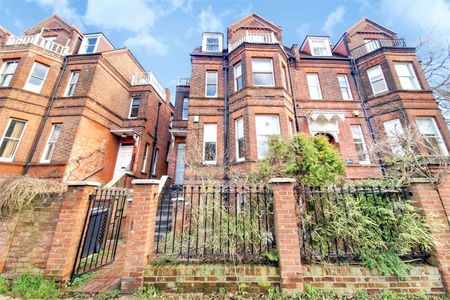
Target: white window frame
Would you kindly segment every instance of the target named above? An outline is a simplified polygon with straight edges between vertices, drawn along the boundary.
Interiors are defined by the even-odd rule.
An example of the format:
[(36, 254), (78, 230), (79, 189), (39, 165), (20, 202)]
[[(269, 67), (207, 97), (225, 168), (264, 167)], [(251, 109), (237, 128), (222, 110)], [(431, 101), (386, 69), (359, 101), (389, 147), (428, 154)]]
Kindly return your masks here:
[[(26, 121), (14, 118), (10, 118), (9, 120), (2, 136), (2, 138), (0, 141), (0, 148), (3, 143), (6, 137), (5, 138), (7, 131), (8, 130), (13, 120), (25, 123), (23, 129), (19, 138), (14, 140), (17, 140), (17, 145), (11, 157), (7, 158), (3, 157), (0, 157), (0, 161), (3, 162), (12, 162), (15, 156), (20, 145), (20, 143), (26, 129), (28, 122)], [(12, 139), (8, 137), (7, 139)]]
[(388, 120), (383, 122), (383, 125), (385, 130), (389, 145), (394, 156), (399, 156), (404, 155), (405, 151), (398, 138), (404, 134), (404, 132), (400, 119), (396, 118), (397, 119)]
[[(218, 71), (209, 70), (211, 71), (206, 71), (205, 76), (205, 97), (210, 98), (216, 98), (218, 95)], [(212, 83), (208, 83), (208, 74), (210, 73), (215, 74), (216, 78), (215, 83), (216, 90), (215, 88), (215, 94), (213, 95), (208, 95), (208, 84), (211, 85), (215, 85)]]
[[(234, 69), (234, 82), (235, 92), (236, 92), (243, 89), (243, 80), (242, 67), (242, 63), (240, 62), (235, 65), (233, 71)], [(241, 81), (241, 86), (242, 87), (238, 88), (238, 79), (242, 80)], [(237, 72), (239, 68), (240, 72), (240, 76), (237, 76), (238, 72)]]
[[(353, 124), (355, 125), (350, 125), (351, 132), (354, 144), (355, 144), (355, 149), (357, 149), (356, 146), (357, 144), (361, 144), (364, 152), (365, 160), (360, 160), (359, 157), (358, 158), (359, 163), (362, 165), (366, 165), (371, 163), (369, 154), (367, 146), (364, 135), (362, 130), (362, 126), (358, 124)], [(359, 143), (358, 141), (357, 143), (356, 139), (360, 139)], [(358, 154), (357, 152), (357, 156), (360, 156)]]
[[(204, 52), (217, 53), (221, 53), (223, 49), (223, 35), (220, 33), (204, 32), (202, 36), (202, 51)], [(214, 51), (208, 50), (208, 46), (207, 39), (210, 38), (217, 38), (218, 40), (218, 47), (217, 51)]]
[(443, 139), (440, 131), (436, 123), (435, 118), (430, 116), (431, 117), (417, 117), (416, 119), (416, 123), (419, 131), (421, 135), (425, 134), (421, 132), (421, 128), (419, 125), (418, 121), (421, 120), (429, 120), (431, 121), (432, 129), (434, 132), (436, 138), (437, 138), (441, 154), (447, 156), (449, 155), (448, 150)]
[[(371, 85), (372, 91), (374, 96), (384, 93), (389, 91), (386, 80), (385, 79), (383, 71), (380, 65), (377, 65), (368, 69), (367, 70), (367, 74), (369, 81)], [(380, 81), (382, 80), (384, 84), (384, 89), (377, 92), (375, 91), (373, 83), (376, 82)], [(370, 76), (370, 71), (375, 69), (379, 70), (380, 74), (381, 75), (376, 76), (375, 78)]]
[[(25, 90), (36, 93), (40, 93), (45, 83), (46, 78), (49, 72), (50, 67), (46, 65), (35, 61), (29, 74), (27, 80), (25, 84), (24, 89)], [(33, 72), (34, 72), (37, 65), (41, 65), (46, 67), (47, 69), (45, 74), (43, 78), (39, 78), (40, 77), (33, 76)], [(41, 79), (42, 81), (41, 85), (39, 86), (32, 84), (30, 82), (31, 77), (33, 77)]]
[[(92, 54), (97, 52), (98, 44), (99, 46), (100, 35), (91, 35), (89, 36), (85, 36), (80, 47), (80, 50), (78, 54)], [(88, 43), (89, 39), (93, 39), (96, 38), (96, 42), (94, 47), (93, 52), (87, 52), (87, 49), (89, 45)]]
[[(347, 101), (349, 100), (353, 100), (352, 92), (350, 86), (347, 75), (345, 74), (338, 74), (337, 76), (338, 82), (341, 92), (342, 98)], [(345, 82), (346, 86), (342, 86), (340, 80), (339, 82), (339, 77), (343, 78)], [(348, 97), (344, 94), (343, 89), (347, 90)]]
[[(273, 59), (271, 58), (252, 58), (252, 74), (253, 86), (258, 87), (275, 87), (275, 79), (274, 74)], [(254, 75), (257, 74), (269, 74), (269, 73), (273, 76), (271, 76), (272, 80), (272, 84), (263, 85), (255, 84)], [(255, 72), (254, 69), (254, 61), (270, 61), (270, 66), (271, 72), (262, 72), (259, 71)]]
[(292, 119), (289, 118), (288, 121), (288, 131), (291, 138), (294, 136), (293, 123)]
[[(261, 153), (260, 152), (259, 143), (262, 142), (261, 139), (262, 138), (265, 140), (267, 137), (267, 143), (270, 136), (275, 135), (281, 135), (280, 124), (280, 120), (279, 115), (273, 115), (269, 114), (267, 115), (256, 115), (255, 118), (256, 138), (257, 152), (257, 156), (259, 160), (264, 159), (266, 155)], [(263, 117), (275, 117), (276, 119), (276, 127), (272, 127), (276, 133), (277, 132), (279, 133), (270, 134), (262, 133), (258, 133), (258, 127), (261, 131), (262, 129), (257, 125), (258, 121), (257, 122), (258, 118)]]
[(145, 145), (143, 159), (141, 167), (141, 173), (143, 173), (145, 174), (147, 162), (148, 160), (148, 154), (150, 145), (147, 142)]
[[(245, 161), (245, 135), (244, 122), (244, 118), (242, 117), (235, 119), (235, 141), (236, 157), (236, 161), (238, 162)], [(244, 147), (244, 156), (240, 157), (239, 154), (239, 139), (243, 139)], [(239, 123), (241, 123), (242, 133), (242, 135), (240, 134), (239, 129)]]
[[(0, 70), (0, 87), (9, 87), (12, 80), (17, 69), (18, 63), (19, 65), (19, 60), (13, 60), (15, 59), (11, 60), (5, 60)], [(10, 64), (14, 64), (14, 71), (11, 73), (6, 73), (6, 71), (9, 65), (12, 65)], [(5, 79), (8, 75), (12, 76), (7, 85), (3, 84), (7, 81)]]
[[(413, 62), (394, 62), (394, 66), (400, 83), (403, 90), (421, 90), (421, 86), (417, 78), (417, 76), (413, 66)], [(400, 77), (398, 68), (401, 66), (406, 66), (407, 69), (409, 73), (409, 76), (401, 76)], [(411, 88), (405, 87), (403, 82), (402, 79), (410, 80), (409, 81), (413, 87)]]
[[(332, 56), (330, 45), (329, 38), (325, 37), (310, 37), (309, 39), (308, 37), (309, 44), (311, 51), (311, 55), (314, 56)], [(316, 51), (315, 50), (320, 48), (321, 49), (325, 49), (326, 54), (322, 54), (316, 53)], [(323, 47), (317, 47), (317, 45), (321, 42)]]
[[(69, 79), (64, 96), (67, 97), (73, 96), (75, 89), (79, 79), (80, 73), (80, 71), (78, 70), (74, 71), (72, 71), (70, 76)], [(78, 74), (75, 82), (73, 83), (72, 81), (76, 74)], [(73, 86), (73, 88), (71, 91), (71, 87)], [(71, 92), (70, 94), (68, 93)]]
[[(50, 163), (58, 140), (61, 133), (62, 128), (62, 124), (60, 123), (56, 123), (58, 124), (53, 124), (52, 127), (51, 131), (49, 135), (40, 160), (40, 163)], [(61, 127), (60, 128), (60, 131), (57, 138), (53, 141), (51, 141), (53, 135), (57, 126)], [(52, 145), (55, 145), (51, 153), (49, 154), (49, 158), (47, 159), (44, 158), (47, 156), (47, 153)]]
[[(183, 99), (182, 114), (182, 120), (188, 120), (189, 118), (189, 99), (188, 97), (184, 97)], [(186, 111), (186, 115), (185, 113)]]
[(158, 158), (159, 151), (158, 147), (155, 151), (155, 155), (154, 158), (151, 172), (151, 176), (155, 176), (156, 174), (156, 170)]
[[(217, 154), (218, 150), (217, 139), (217, 123), (204, 123), (203, 128), (203, 163), (209, 165), (215, 165), (217, 162)], [(206, 160), (206, 143), (215, 143), (215, 153), (214, 160)], [(207, 125), (208, 126), (214, 126), (215, 128), (215, 139), (211, 139), (212, 137), (208, 135), (207, 137), (205, 134)]]
[[(129, 110), (128, 119), (137, 119), (139, 116), (139, 111), (141, 103), (141, 97), (137, 96), (133, 97), (131, 97), (130, 106)], [(137, 115), (134, 117), (131, 116), (133, 105), (133, 100), (135, 99), (139, 99), (139, 104), (138, 108)]]
[[(317, 73), (308, 73), (306, 74), (307, 80), (308, 88), (311, 100), (323, 100), (323, 96), (322, 95), (320, 81), (319, 77)], [(312, 90), (315, 89), (316, 89), (318, 93), (318, 97), (313, 97), (313, 93)], [(310, 78), (314, 78), (314, 79), (316, 85), (311, 85)]]

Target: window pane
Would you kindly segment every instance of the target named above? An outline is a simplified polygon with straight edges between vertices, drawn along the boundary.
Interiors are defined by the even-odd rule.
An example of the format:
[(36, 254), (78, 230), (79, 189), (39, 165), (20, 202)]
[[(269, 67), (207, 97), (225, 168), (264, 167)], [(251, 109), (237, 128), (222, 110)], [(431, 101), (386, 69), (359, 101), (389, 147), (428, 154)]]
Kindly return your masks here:
[(274, 84), (273, 78), (273, 74), (271, 73), (254, 73), (253, 76), (254, 85), (261, 86), (273, 86)]
[(210, 161), (208, 162), (215, 161), (216, 157), (216, 143), (214, 142), (205, 142), (205, 161)]
[(322, 97), (320, 89), (319, 79), (317, 74), (307, 74), (307, 81), (309, 89), (309, 91), (311, 99), (315, 100), (322, 99)]
[(20, 121), (16, 120), (11, 120), (9, 127), (5, 135), (5, 137), (17, 139), (21, 138), (20, 137), (22, 132), (25, 125), (25, 122)]
[(208, 84), (207, 86), (207, 90), (206, 95), (209, 96), (215, 96), (217, 91), (217, 86), (212, 84)]
[(183, 120), (187, 120), (188, 119), (189, 105), (189, 100), (188, 98), (184, 98), (183, 101), (183, 105), (182, 118)]
[(374, 94), (377, 94), (387, 90), (386, 84), (384, 80), (384, 79), (380, 80), (377, 81), (373, 82), (372, 81), (372, 86)]
[(32, 76), (37, 77), (42, 79), (45, 78), (48, 68), (48, 67), (39, 63), (36, 63), (33, 71)]
[(268, 148), (269, 147), (268, 142), (271, 135), (280, 135), (279, 119), (277, 115), (257, 115), (255, 118), (256, 133), (257, 135), (258, 159), (264, 158), (267, 154)]
[(252, 59), (252, 71), (255, 72), (267, 72), (271, 73), (273, 72), (272, 63), (272, 59)]
[(204, 124), (204, 130), (203, 134), (204, 144), (204, 161), (207, 162), (215, 162), (216, 158), (216, 154), (217, 132), (217, 124)]
[(217, 72), (207, 72), (206, 81), (207, 84), (216, 84), (217, 82)]
[(12, 140), (5, 138), (2, 142), (1, 146), (0, 147), (0, 157), (5, 158), (12, 158), (14, 154), (17, 147), (18, 141), (19, 140)]

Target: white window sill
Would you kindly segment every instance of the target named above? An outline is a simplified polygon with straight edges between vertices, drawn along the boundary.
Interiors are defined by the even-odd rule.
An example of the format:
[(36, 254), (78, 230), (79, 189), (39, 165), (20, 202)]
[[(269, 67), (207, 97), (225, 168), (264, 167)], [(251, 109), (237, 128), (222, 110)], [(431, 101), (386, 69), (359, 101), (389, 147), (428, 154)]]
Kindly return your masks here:
[(1, 158), (0, 156), (0, 162), (12, 162), (13, 160), (13, 158)]

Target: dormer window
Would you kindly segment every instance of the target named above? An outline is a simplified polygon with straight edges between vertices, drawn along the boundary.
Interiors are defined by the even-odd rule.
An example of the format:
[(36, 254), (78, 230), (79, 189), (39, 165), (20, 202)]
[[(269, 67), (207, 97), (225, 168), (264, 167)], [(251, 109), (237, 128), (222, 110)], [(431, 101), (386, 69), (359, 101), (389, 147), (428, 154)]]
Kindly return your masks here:
[(223, 37), (221, 33), (203, 33), (202, 46), (202, 51), (205, 52), (222, 52), (222, 49)]
[(99, 39), (99, 36), (85, 36), (82, 43), (80, 47), (79, 54), (91, 54), (96, 52), (97, 50), (98, 43)]
[(308, 38), (311, 51), (311, 55), (316, 56), (332, 56), (328, 37), (315, 37), (313, 38)]

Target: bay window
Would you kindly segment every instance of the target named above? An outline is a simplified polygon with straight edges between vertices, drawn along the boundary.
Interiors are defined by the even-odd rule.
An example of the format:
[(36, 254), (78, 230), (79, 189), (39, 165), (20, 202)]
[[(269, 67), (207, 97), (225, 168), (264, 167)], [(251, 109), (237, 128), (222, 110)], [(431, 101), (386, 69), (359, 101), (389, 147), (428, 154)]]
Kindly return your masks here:
[(131, 100), (129, 115), (129, 118), (136, 118), (138, 117), (140, 102), (140, 98), (138, 97), (133, 97)]
[(235, 91), (238, 91), (242, 89), (243, 87), (242, 69), (241, 63), (240, 62), (234, 66), (234, 77), (235, 87)]
[(420, 90), (421, 88), (416, 76), (412, 63), (404, 62), (397, 62), (393, 65), (395, 65), (396, 72), (398, 76), (402, 89), (407, 90)]
[(50, 162), (55, 149), (56, 145), (58, 139), (62, 128), (62, 124), (53, 124), (52, 129), (45, 147), (44, 150), (43, 154), (41, 158), (41, 163), (46, 163)]
[(242, 117), (238, 119), (237, 118), (235, 122), (236, 140), (236, 161), (241, 161), (245, 160), (245, 145), (244, 124), (243, 119)]
[(255, 122), (257, 141), (257, 149), (258, 159), (263, 159), (268, 153), (269, 147), (270, 137), (274, 135), (280, 135), (280, 130), (279, 119), (278, 115), (255, 115)]
[(65, 96), (73, 96), (75, 89), (80, 73), (79, 71), (73, 71), (70, 76), (68, 84), (66, 89)]
[(10, 119), (7, 125), (0, 144), (0, 161), (12, 161), (15, 154), (18, 148), (18, 146), (22, 137), (26, 123), (27, 122), (15, 119)]
[(274, 81), (273, 66), (272, 59), (255, 58), (253, 59), (252, 60), (252, 74), (253, 82), (254, 86), (258, 86), (273, 87), (274, 85)]
[(416, 119), (417, 126), (418, 124), (418, 129), (424, 139), (424, 142), (427, 148), (427, 151), (429, 155), (437, 154), (438, 153), (442, 155), (449, 155), (443, 139), (440, 133), (434, 118), (432, 117), (420, 117)]
[(36, 62), (33, 65), (33, 66), (27, 81), (24, 87), (24, 89), (32, 92), (39, 93), (40, 93), (41, 90), (44, 84), (44, 82), (48, 73), (49, 67), (43, 64)]
[(364, 137), (361, 126), (359, 125), (351, 125), (351, 131), (356, 150), (358, 159), (360, 164), (369, 164), (370, 160), (369, 155)]
[(386, 133), (387, 139), (389, 143), (391, 150), (394, 155), (403, 155), (404, 153), (404, 149), (401, 141), (404, 133), (401, 123), (399, 119), (394, 119), (392, 120), (386, 121), (383, 123)]
[(11, 60), (5, 62), (0, 70), (0, 87), (8, 87), (11, 81), (16, 70), (18, 64), (18, 60)]
[(377, 95), (381, 93), (389, 91), (382, 71), (380, 64), (367, 70), (367, 73), (372, 89), (374, 95)]

